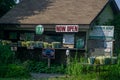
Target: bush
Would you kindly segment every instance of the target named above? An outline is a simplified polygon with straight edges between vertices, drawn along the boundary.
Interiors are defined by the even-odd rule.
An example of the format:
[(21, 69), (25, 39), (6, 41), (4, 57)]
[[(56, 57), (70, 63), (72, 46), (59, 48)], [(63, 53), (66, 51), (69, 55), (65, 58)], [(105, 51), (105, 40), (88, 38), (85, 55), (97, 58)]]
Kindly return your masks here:
[(9, 45), (4, 45), (0, 44), (0, 64), (8, 64), (13, 62), (14, 58), (14, 52), (12, 52)]
[(15, 63), (15, 60), (13, 59), (15, 59), (14, 55), (15, 55), (13, 51), (11, 51), (11, 47), (8, 45), (2, 45), (0, 42), (0, 77), (11, 77), (9, 78), (14, 77), (20, 77), (18, 78), (24, 77), (28, 77), (29, 76), (29, 72), (25, 69), (26, 68), (20, 65), (16, 65)]
[(49, 68), (48, 69), (47, 62), (38, 62), (27, 60), (29, 61), (25, 61), (23, 64), (23, 66), (27, 69), (29, 69), (27, 70), (31, 72), (44, 73), (64, 73), (65, 71), (65, 69), (63, 65), (61, 65), (51, 64), (51, 67)]
[(67, 68), (67, 74), (72, 75), (80, 75), (81, 74), (82, 66), (78, 63), (74, 62), (76, 63), (72, 62), (74, 63), (70, 63)]
[(0, 67), (0, 77), (5, 77), (5, 75), (6, 75), (8, 70), (8, 66), (3, 65), (1, 66)]
[(105, 65), (103, 68), (103, 69), (108, 71), (103, 72), (102, 70), (100, 76), (102, 80), (114, 80), (112, 79), (117, 80), (119, 80), (120, 78), (120, 56), (118, 56), (118, 63), (113, 65)]
[(88, 71), (86, 70), (90, 67), (88, 66), (86, 67), (80, 64), (81, 62), (82, 64), (85, 60), (85, 59), (81, 57), (79, 60), (79, 57), (78, 59), (76, 55), (75, 58), (70, 59), (72, 60), (67, 66), (66, 72), (67, 74), (77, 76), (82, 74), (80, 73), (86, 72), (84, 71)]
[(0, 77), (1, 77), (14, 78), (12, 77), (17, 78), (26, 78), (30, 76), (29, 72), (22, 66), (13, 64), (9, 64), (8, 66), (1, 66), (0, 69)]

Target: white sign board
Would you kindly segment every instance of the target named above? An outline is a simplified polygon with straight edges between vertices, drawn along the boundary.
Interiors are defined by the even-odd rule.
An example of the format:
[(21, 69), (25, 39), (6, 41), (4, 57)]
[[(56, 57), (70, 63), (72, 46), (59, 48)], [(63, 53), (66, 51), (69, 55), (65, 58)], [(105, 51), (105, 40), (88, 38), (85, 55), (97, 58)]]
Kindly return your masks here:
[(92, 39), (99, 39), (108, 40), (112, 40), (114, 36), (114, 26), (96, 26), (92, 28), (94, 29), (90, 31), (89, 38)]

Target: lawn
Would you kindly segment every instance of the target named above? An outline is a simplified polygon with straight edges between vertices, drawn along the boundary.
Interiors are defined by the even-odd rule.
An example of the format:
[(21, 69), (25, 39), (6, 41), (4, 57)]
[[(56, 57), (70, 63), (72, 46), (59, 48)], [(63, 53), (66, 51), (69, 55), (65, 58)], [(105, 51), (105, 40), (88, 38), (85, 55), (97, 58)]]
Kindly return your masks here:
[(0, 80), (119, 80), (120, 78), (120, 76), (118, 75), (110, 74), (112, 75), (108, 74), (110, 72), (101, 72), (100, 74), (93, 72), (85, 74), (81, 74), (77, 76), (66, 76), (66, 75), (61, 77), (60, 75), (60, 77), (56, 77), (44, 78), (37, 78), (39, 79), (31, 78), (0, 78)]

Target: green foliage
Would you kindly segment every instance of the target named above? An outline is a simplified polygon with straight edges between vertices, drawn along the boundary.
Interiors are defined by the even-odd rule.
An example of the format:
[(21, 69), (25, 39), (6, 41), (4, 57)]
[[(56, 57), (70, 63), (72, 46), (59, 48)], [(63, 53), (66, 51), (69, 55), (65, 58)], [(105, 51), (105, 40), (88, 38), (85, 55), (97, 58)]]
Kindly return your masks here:
[(113, 19), (112, 24), (114, 24), (114, 26), (120, 26), (119, 22), (120, 24), (120, 14), (118, 14), (114, 17), (114, 21)]
[(12, 52), (9, 45), (4, 45), (0, 44), (0, 64), (5, 64), (12, 63), (14, 59), (14, 52)]
[(22, 66), (14, 64), (8, 64), (10, 65), (5, 66), (7, 65), (2, 66), (4, 65), (0, 66), (0, 77), (1, 77), (14, 78), (12, 77), (17, 78), (19, 78), (17, 77), (22, 78), (28, 78), (30, 75), (28, 71)]
[(13, 8), (13, 7), (15, 4), (15, 0), (0, 0), (0, 18), (2, 16), (12, 8)]
[(65, 69), (63, 65), (61, 65), (51, 64), (51, 66), (49, 69), (46, 62), (37, 62), (28, 60), (29, 61), (25, 61), (23, 64), (23, 66), (27, 69), (28, 69), (29, 72), (33, 72), (42, 73), (64, 73)]
[(112, 22), (112, 25), (116, 26), (115, 27), (115, 35), (114, 33), (115, 39), (115, 49), (117, 53), (119, 52), (117, 52), (120, 48), (119, 43), (120, 45), (120, 14), (118, 14), (118, 16), (117, 14)]
[(15, 56), (13, 55), (15, 55), (13, 51), (11, 51), (11, 47), (8, 45), (2, 45), (0, 42), (0, 77), (28, 77), (29, 76), (29, 72), (23, 67), (19, 65), (16, 65), (15, 62)]
[(67, 65), (66, 73), (70, 75), (81, 75), (81, 73), (82, 73), (89, 67), (85, 67), (79, 63), (83, 63), (83, 60), (85, 59), (81, 58), (80, 57), (80, 62), (78, 62), (79, 60), (75, 55), (75, 59), (74, 57), (71, 62), (69, 62), (71, 63)]
[(6, 75), (8, 70), (8, 66), (2, 65), (0, 67), (0, 77), (5, 77), (5, 75)]
[(71, 63), (70, 63), (67, 68), (67, 74), (72, 75), (80, 75), (82, 71), (83, 66), (75, 62)]
[(100, 74), (99, 76), (100, 80), (114, 80), (112, 79), (117, 80), (119, 80), (120, 76), (120, 56), (118, 56), (118, 63), (113, 65), (105, 65), (100, 67), (100, 71), (101, 69)]
[(15, 78), (19, 77), (23, 77), (24, 78), (30, 76), (28, 71), (22, 66), (13, 64), (10, 64), (8, 67), (8, 71), (6, 75), (6, 77), (17, 77)]
[[(86, 65), (82, 65), (82, 62), (83, 64), (85, 60), (84, 59), (86, 58), (80, 58), (80, 61), (77, 57), (77, 56), (69, 63), (71, 64), (68, 64), (66, 71), (67, 74), (70, 75), (70, 79), (73, 80), (71, 79), (78, 80), (83, 80), (81, 79), (86, 80), (93, 80), (91, 79), (97, 80), (95, 79), (100, 80), (111, 80), (116, 79), (114, 80), (119, 80), (120, 76), (120, 56), (118, 56), (118, 63), (113, 65), (109, 65), (99, 66), (100, 68), (100, 74), (99, 72), (99, 68), (96, 66)], [(66, 78), (65, 80), (67, 80)]]

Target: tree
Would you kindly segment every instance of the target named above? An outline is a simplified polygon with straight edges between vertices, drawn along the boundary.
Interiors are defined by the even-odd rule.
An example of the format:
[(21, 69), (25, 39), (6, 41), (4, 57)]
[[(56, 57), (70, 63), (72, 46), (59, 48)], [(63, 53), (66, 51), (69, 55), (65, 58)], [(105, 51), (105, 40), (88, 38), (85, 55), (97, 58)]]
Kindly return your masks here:
[(16, 3), (15, 4), (15, 0), (0, 0), (0, 17), (2, 17), (5, 13), (6, 15), (6, 11), (7, 12), (12, 8), (13, 8)]
[(115, 52), (116, 50), (118, 54), (118, 50), (120, 54), (120, 12), (119, 14), (115, 16), (116, 17), (112, 20), (111, 24), (115, 26), (115, 31), (114, 29), (115, 33), (114, 31), (115, 41)]

